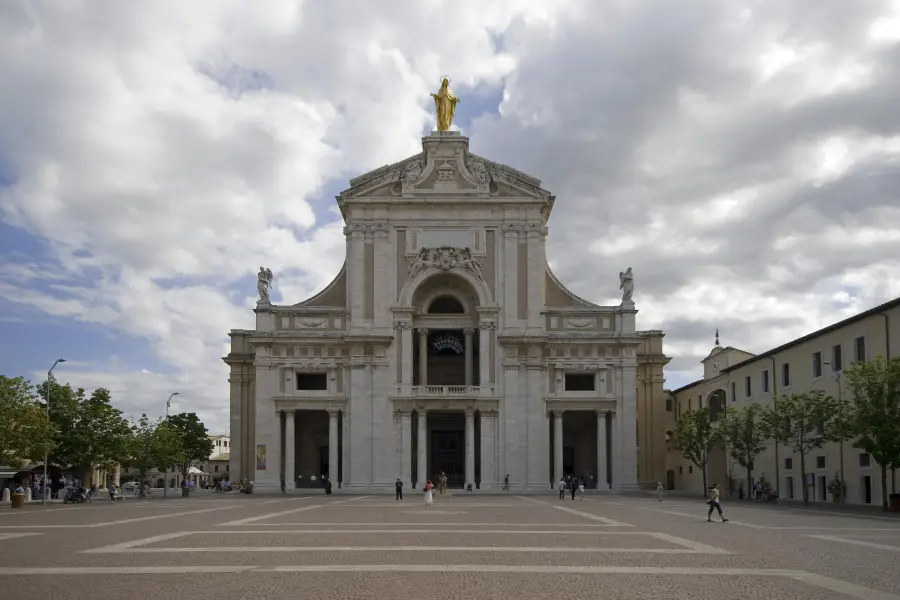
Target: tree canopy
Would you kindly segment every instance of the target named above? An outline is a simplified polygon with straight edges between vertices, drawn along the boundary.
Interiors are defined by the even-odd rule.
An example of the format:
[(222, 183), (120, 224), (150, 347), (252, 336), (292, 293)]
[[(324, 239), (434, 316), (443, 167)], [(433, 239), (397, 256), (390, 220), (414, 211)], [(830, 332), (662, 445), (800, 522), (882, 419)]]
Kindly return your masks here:
[(195, 413), (181, 413), (169, 416), (165, 422), (176, 434), (180, 441), (180, 451), (173, 464), (178, 468), (186, 482), (190, 468), (200, 461), (207, 460), (213, 452), (213, 442), (209, 438), (207, 428)]
[(762, 407), (757, 404), (750, 404), (743, 408), (727, 409), (725, 417), (721, 422), (721, 429), (729, 450), (731, 457), (747, 471), (747, 490), (751, 490), (753, 486), (752, 474), (754, 469), (756, 457), (764, 450), (770, 439), (763, 424), (762, 413)]
[(853, 397), (852, 409), (849, 420), (849, 430), (857, 439), (854, 445), (868, 453), (881, 467), (882, 501), (884, 509), (888, 508), (888, 490), (886, 470), (900, 468), (900, 357), (886, 361), (880, 357), (872, 361), (856, 363), (845, 371), (846, 380)]
[(35, 395), (35, 391), (32, 385), (22, 377), (11, 378), (0, 375), (0, 465), (16, 468), (21, 467), (27, 461), (42, 462), (45, 455), (53, 450), (56, 444), (57, 429), (46, 416), (45, 407)]
[(132, 424), (132, 430), (127, 445), (126, 452), (123, 462), (139, 472), (139, 482), (143, 483), (147, 473), (154, 468), (164, 471), (180, 459), (182, 448), (180, 435), (163, 420), (151, 421), (145, 413), (137, 422)]
[(708, 408), (704, 407), (683, 413), (677, 421), (672, 442), (673, 447), (679, 451), (687, 459), (701, 470), (704, 491), (707, 487), (707, 476), (706, 467), (711, 453), (716, 444), (722, 441), (722, 435), (719, 429), (715, 427)]

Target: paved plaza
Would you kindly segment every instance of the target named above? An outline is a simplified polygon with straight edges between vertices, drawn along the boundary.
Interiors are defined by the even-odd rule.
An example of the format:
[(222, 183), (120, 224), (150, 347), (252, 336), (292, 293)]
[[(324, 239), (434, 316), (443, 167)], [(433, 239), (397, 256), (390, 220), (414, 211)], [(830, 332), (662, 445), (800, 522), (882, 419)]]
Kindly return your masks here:
[(475, 496), (458, 493), (425, 507), (422, 493), (411, 492), (401, 503), (388, 496), (238, 496), (207, 494), (188, 499), (130, 500), (112, 505), (105, 503), (0, 510), (0, 583), (3, 599), (20, 600), (37, 597), (160, 599), (334, 599), (426, 597), (430, 600), (510, 598), (611, 597), (618, 599), (681, 599), (900, 600), (897, 562), (900, 557), (900, 520), (876, 516), (835, 514), (744, 503), (725, 503), (727, 522), (707, 523), (703, 501), (600, 496), (561, 501), (552, 496)]

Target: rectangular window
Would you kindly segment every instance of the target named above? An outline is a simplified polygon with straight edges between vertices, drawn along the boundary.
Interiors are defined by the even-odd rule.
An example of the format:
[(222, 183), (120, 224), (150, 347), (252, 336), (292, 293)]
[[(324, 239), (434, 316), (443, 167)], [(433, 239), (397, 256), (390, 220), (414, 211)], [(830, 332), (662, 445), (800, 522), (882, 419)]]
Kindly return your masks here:
[(327, 373), (302, 373), (298, 372), (296, 375), (296, 389), (299, 391), (327, 391), (328, 387), (327, 383)]
[(791, 384), (791, 372), (789, 363), (784, 363), (782, 366), (782, 372), (781, 383), (782, 387), (789, 387)]
[(784, 467), (787, 471), (792, 469), (792, 458), (785, 458), (784, 461)]
[(820, 456), (816, 457), (816, 468), (819, 469), (824, 469), (826, 464), (826, 460), (825, 456)]
[(745, 396), (749, 398), (753, 395), (752, 394), (751, 377), (746, 375), (745, 380), (745, 391)]
[(768, 370), (763, 370), (761, 379), (762, 389), (763, 393), (767, 393), (770, 391), (769, 372)]
[(862, 467), (871, 467), (871, 458), (869, 453), (861, 453), (858, 458), (859, 466)]
[(666, 411), (668, 412), (672, 412), (673, 408), (673, 403), (671, 398), (667, 398), (669, 399), (666, 399)]
[(856, 362), (865, 362), (866, 358), (866, 344), (865, 337), (860, 336), (854, 340), (854, 358)]
[(575, 373), (565, 373), (565, 391), (588, 392), (595, 391), (595, 381), (596, 377), (593, 373), (589, 374)]
[(832, 370), (835, 372), (842, 372), (842, 349), (840, 344), (839, 344), (832, 347)]
[(821, 351), (815, 351), (812, 356), (812, 365), (813, 377), (816, 378), (822, 377), (822, 355)]
[(735, 382), (731, 382), (731, 396), (732, 402), (736, 401), (736, 386)]

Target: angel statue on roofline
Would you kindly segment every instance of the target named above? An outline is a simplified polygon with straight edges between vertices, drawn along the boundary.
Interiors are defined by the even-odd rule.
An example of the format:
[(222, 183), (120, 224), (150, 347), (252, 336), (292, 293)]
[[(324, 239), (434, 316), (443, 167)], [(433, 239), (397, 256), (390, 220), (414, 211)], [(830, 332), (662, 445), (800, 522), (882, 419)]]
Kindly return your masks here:
[(259, 302), (264, 303), (269, 303), (270, 301), (269, 291), (272, 285), (272, 282), (274, 278), (271, 270), (260, 266), (260, 270), (258, 274), (258, 285), (257, 287), (259, 295)]
[(634, 278), (632, 268), (628, 267), (626, 271), (619, 273), (620, 281), (620, 289), (623, 290), (622, 303), (629, 303), (633, 302), (632, 298), (634, 289)]

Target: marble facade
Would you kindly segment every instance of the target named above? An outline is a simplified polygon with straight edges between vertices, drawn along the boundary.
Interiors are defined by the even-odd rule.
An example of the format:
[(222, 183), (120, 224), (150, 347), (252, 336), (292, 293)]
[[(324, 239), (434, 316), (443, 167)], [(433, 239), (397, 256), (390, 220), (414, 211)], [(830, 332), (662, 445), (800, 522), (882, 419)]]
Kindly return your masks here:
[[(231, 400), (231, 477), (253, 479), (259, 491), (306, 487), (327, 474), (337, 489), (390, 492), (399, 477), (408, 489), (447, 472), (452, 486), (495, 491), (508, 483), (510, 491), (546, 491), (564, 472), (584, 476), (599, 490), (629, 490), (665, 472), (664, 417), (653, 408), (664, 403), (662, 332), (635, 330), (636, 307), (628, 294), (619, 306), (597, 306), (570, 293), (554, 276), (546, 261), (547, 222), (556, 199), (533, 177), (470, 153), (468, 138), (448, 130), (422, 138), (422, 153), (354, 179), (336, 199), (345, 222), (347, 259), (336, 279), (319, 294), (295, 305), (272, 305), (265, 289), (256, 308), (256, 330), (232, 330), (229, 356)], [(649, 436), (643, 453), (638, 447), (641, 430)], [(610, 290), (619, 286), (611, 269)]]

